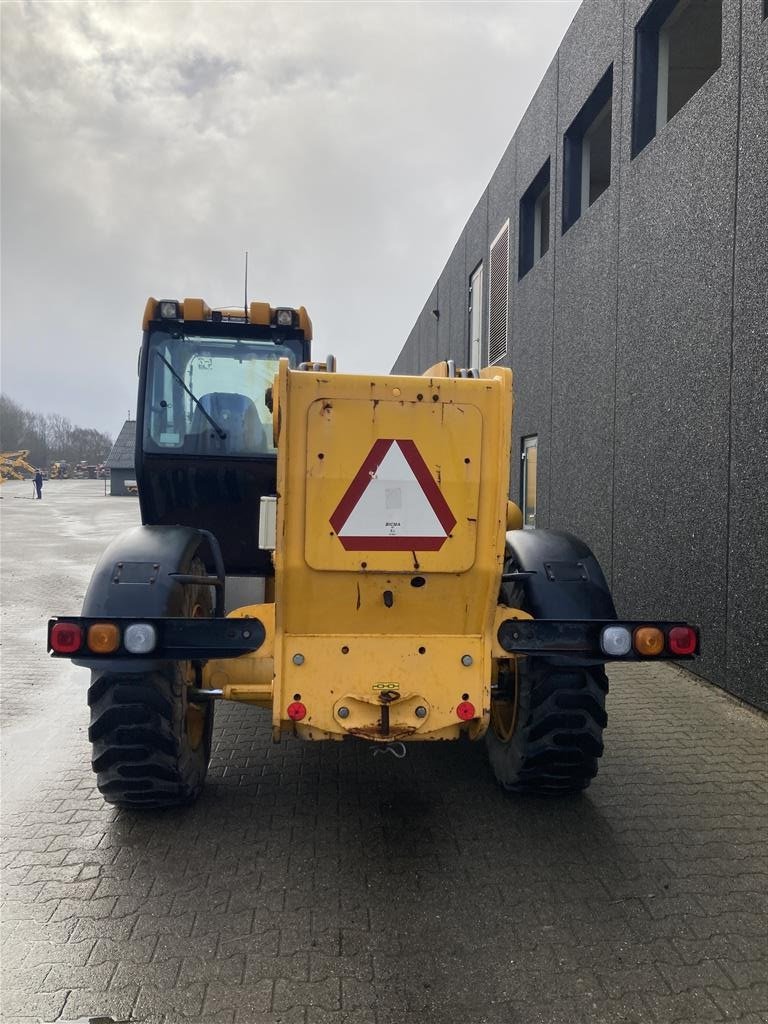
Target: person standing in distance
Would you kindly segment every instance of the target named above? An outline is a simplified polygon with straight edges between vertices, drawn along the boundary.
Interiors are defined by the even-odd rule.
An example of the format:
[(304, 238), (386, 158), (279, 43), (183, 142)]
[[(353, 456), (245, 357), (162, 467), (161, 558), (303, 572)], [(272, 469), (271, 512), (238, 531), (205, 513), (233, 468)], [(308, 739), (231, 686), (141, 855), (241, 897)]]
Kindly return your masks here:
[(33, 479), (36, 492), (36, 499), (42, 499), (43, 475), (41, 469), (37, 468)]

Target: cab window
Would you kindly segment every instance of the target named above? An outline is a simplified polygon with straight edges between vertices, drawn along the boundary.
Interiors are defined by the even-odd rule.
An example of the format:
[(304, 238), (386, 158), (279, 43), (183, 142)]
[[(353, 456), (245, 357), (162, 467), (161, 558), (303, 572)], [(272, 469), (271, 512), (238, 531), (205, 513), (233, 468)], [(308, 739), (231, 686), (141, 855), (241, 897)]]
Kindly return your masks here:
[(265, 404), (266, 390), (272, 386), (280, 358), (288, 358), (293, 365), (296, 357), (290, 348), (269, 342), (178, 335), (156, 332), (150, 337), (145, 402), (144, 446), (147, 451), (175, 453), (248, 456), (274, 454), (271, 415)]

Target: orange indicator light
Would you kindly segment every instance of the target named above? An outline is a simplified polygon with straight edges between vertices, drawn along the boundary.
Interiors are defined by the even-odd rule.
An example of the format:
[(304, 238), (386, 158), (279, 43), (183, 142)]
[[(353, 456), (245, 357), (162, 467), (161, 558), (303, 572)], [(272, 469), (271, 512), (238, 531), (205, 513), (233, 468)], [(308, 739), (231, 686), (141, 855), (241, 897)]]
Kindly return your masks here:
[(116, 651), (120, 645), (120, 633), (118, 627), (112, 623), (96, 623), (89, 626), (87, 634), (87, 644), (89, 649), (95, 653), (106, 654)]
[(633, 641), (636, 652), (642, 656), (656, 656), (662, 653), (664, 649), (664, 634), (658, 627), (639, 627), (634, 632)]

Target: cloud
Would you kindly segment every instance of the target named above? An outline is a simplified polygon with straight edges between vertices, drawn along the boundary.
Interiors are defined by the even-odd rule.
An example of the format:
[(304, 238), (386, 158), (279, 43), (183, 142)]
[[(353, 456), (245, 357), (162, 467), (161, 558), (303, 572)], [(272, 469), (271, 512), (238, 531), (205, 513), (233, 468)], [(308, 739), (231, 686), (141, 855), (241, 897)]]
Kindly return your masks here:
[(578, 6), (569, 3), (219, 3), (6, 3), (2, 5), (3, 147), (3, 390), (25, 405), (116, 433), (127, 409), (135, 406), (135, 362), (141, 312), (147, 295), (201, 295), (214, 306), (241, 301), (243, 252), (249, 250), (250, 294), (278, 304), (307, 305), (315, 323), (319, 352), (336, 351), (342, 369), (387, 372)]

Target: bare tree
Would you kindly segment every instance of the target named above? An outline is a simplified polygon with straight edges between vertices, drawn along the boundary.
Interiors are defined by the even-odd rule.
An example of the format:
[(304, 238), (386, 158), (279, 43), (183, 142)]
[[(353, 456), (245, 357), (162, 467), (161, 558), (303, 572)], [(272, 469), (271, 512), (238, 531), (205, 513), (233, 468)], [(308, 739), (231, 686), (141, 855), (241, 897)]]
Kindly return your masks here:
[(105, 460), (112, 446), (112, 437), (94, 429), (74, 426), (68, 418), (58, 414), (45, 415), (31, 412), (5, 395), (0, 395), (0, 449), (7, 451), (25, 449), (29, 451), (29, 461), (38, 466), (46, 466), (55, 461), (66, 461), (72, 463), (84, 461), (90, 464), (99, 464)]

